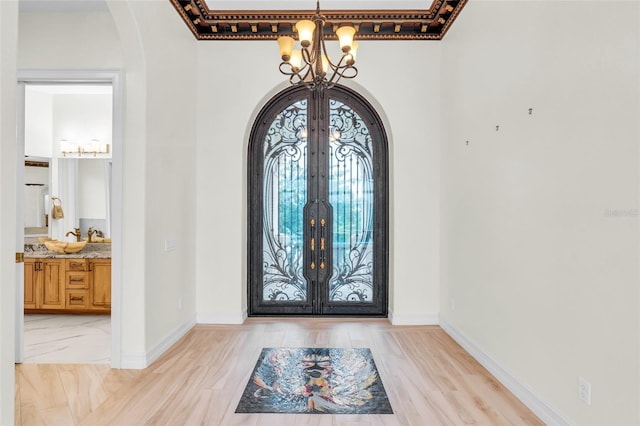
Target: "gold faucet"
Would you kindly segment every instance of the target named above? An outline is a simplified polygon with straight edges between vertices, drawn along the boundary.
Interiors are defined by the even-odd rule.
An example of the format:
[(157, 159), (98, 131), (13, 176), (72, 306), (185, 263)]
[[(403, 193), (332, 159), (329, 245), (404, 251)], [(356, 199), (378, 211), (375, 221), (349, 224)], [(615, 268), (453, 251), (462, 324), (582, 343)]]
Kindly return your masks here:
[(97, 233), (97, 231), (92, 228), (94, 227), (90, 227), (88, 230), (88, 243), (91, 243), (92, 241), (92, 237), (94, 233)]
[(80, 242), (81, 237), (81, 233), (80, 228), (75, 228), (75, 232), (71, 231), (67, 232), (65, 236), (73, 235), (76, 236), (77, 242)]

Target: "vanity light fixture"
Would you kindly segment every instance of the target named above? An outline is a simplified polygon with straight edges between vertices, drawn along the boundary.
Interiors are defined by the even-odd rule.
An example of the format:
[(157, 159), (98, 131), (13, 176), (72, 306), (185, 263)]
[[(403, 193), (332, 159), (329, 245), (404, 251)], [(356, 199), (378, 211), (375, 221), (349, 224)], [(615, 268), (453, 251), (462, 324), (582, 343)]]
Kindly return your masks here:
[(97, 139), (92, 139), (91, 141), (81, 144), (62, 139), (60, 142), (60, 150), (64, 158), (68, 155), (73, 155), (81, 158), (83, 154), (93, 155), (93, 157), (97, 157), (97, 154), (108, 154), (110, 148), (108, 143), (104, 143)]
[(358, 73), (355, 63), (358, 43), (352, 40), (357, 29), (350, 25), (338, 27), (335, 32), (340, 44), (342, 55), (336, 64), (329, 58), (325, 44), (324, 29), (326, 18), (320, 14), (320, 7), (318, 2), (315, 16), (310, 20), (303, 20), (296, 23), (295, 26), (302, 49), (294, 49), (295, 39), (289, 36), (282, 36), (277, 39), (280, 49), (282, 61), (279, 67), (281, 73), (289, 76), (289, 80), (292, 85), (303, 84), (311, 90), (320, 89), (328, 89), (334, 86), (342, 78), (354, 78)]

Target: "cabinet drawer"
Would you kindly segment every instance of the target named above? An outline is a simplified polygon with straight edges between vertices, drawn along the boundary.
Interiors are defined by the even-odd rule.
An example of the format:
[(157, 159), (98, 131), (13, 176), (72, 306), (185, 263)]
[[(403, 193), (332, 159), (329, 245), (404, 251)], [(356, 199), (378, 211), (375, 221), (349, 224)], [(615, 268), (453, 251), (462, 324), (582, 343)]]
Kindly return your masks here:
[(66, 272), (66, 279), (65, 285), (67, 289), (88, 289), (88, 281), (89, 281), (87, 273), (83, 272)]
[(66, 309), (87, 309), (89, 306), (89, 299), (87, 290), (66, 290)]
[(84, 259), (67, 259), (66, 262), (66, 270), (69, 271), (86, 271), (88, 270), (87, 265), (87, 261)]

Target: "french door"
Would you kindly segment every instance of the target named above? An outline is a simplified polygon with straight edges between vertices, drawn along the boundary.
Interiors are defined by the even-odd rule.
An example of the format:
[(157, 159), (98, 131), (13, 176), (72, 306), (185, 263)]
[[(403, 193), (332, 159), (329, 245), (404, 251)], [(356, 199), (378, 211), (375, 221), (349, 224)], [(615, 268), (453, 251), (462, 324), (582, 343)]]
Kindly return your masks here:
[(289, 88), (274, 97), (262, 110), (254, 123), (249, 144), (248, 261), (249, 311), (251, 315), (359, 315), (382, 316), (387, 314), (388, 276), (388, 217), (387, 140), (381, 120), (370, 105), (355, 92), (340, 85), (328, 90), (312, 92), (303, 87)]

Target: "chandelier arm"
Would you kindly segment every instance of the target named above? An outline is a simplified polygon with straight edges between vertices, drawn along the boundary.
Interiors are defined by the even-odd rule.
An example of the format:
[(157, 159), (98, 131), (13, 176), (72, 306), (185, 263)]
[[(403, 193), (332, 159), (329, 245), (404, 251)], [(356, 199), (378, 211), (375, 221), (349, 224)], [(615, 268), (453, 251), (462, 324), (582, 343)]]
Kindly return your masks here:
[(329, 67), (333, 69), (337, 69), (339, 65), (343, 60), (346, 55), (344, 53), (338, 62), (337, 64), (334, 64), (327, 52), (328, 52), (326, 46), (324, 38), (322, 41), (322, 46), (323, 50), (325, 53)]
[[(347, 72), (354, 67), (347, 62), (348, 53), (344, 53), (341, 57), (337, 64), (330, 63), (330, 66), (333, 71), (333, 75), (331, 77), (328, 81), (328, 84), (335, 85), (342, 78), (353, 78), (357, 74), (357, 70), (353, 76), (348, 76)], [(336, 80), (336, 76), (338, 77)]]
[[(280, 69), (279, 69), (281, 73), (290, 77), (289, 80), (293, 85), (295, 83), (293, 83), (296, 79), (302, 82), (303, 78), (301, 76), (301, 71), (303, 71), (305, 67), (301, 69), (296, 70), (290, 63), (286, 62), (282, 62), (280, 65)], [(284, 66), (286, 65), (290, 66), (288, 71)]]
[(305, 84), (310, 81), (314, 81), (315, 77), (315, 75), (313, 71), (313, 66), (309, 65), (308, 63), (305, 67), (305, 72), (301, 79), (301, 81), (305, 82)]
[(302, 69), (308, 68), (304, 76), (303, 80), (306, 80), (308, 76), (314, 81), (316, 77), (315, 62), (317, 54), (316, 52), (315, 56), (312, 48), (311, 52), (308, 48), (302, 48), (302, 55), (303, 61), (305, 65)]
[(304, 46), (301, 50), (301, 53), (303, 61), (306, 64), (311, 64), (313, 60), (312, 55), (313, 52), (310, 52), (309, 48), (305, 47)]
[[(352, 79), (350, 78), (355, 78), (358, 74), (358, 70), (355, 66), (351, 66), (351, 67), (346, 68), (344, 73), (343, 74), (343, 78)], [(353, 71), (353, 74), (351, 75), (347, 75), (346, 71)]]
[[(337, 71), (334, 71), (330, 79), (327, 80), (326, 87), (329, 88), (333, 87), (334, 85), (338, 83), (343, 76), (342, 73), (341, 73), (336, 70)], [(337, 79), (336, 77), (337, 75)]]
[[(293, 67), (289, 62), (282, 61), (279, 66), (279, 70), (282, 74), (286, 75), (290, 75), (295, 74), (295, 70), (294, 72)], [(287, 71), (286, 66), (290, 67), (289, 68)]]
[(289, 81), (291, 85), (296, 85), (300, 83), (302, 81), (299, 74), (293, 74), (289, 77)]
[(342, 78), (349, 79), (355, 78), (358, 74), (358, 70), (355, 66), (351, 66), (345, 65), (339, 69), (334, 72), (330, 79), (327, 80), (325, 87), (330, 88), (339, 82)]

